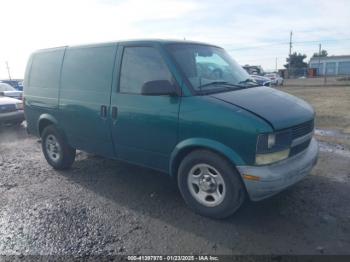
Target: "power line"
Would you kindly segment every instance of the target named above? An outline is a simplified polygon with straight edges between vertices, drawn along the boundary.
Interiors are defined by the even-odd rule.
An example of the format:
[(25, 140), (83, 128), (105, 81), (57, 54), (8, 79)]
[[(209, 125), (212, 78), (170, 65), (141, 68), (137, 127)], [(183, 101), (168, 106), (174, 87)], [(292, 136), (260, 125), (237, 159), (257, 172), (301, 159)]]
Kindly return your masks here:
[(322, 43), (326, 42), (339, 41), (349, 41), (350, 39), (350, 38), (347, 38), (343, 39), (332, 39), (318, 40), (302, 41), (296, 41), (295, 43), (315, 43), (324, 42)]
[[(243, 47), (239, 48), (227, 49), (229, 51), (236, 51), (250, 49), (255, 49), (268, 47), (275, 46), (289, 45), (291, 43), (289, 42), (278, 42), (269, 44), (264, 45), (254, 46)], [(349, 41), (350, 41), (350, 38), (345, 38), (343, 39), (330, 39), (318, 40), (300, 41), (293, 41), (293, 44), (301, 44), (314, 43), (318, 43), (323, 42), (321, 43), (330, 42)]]

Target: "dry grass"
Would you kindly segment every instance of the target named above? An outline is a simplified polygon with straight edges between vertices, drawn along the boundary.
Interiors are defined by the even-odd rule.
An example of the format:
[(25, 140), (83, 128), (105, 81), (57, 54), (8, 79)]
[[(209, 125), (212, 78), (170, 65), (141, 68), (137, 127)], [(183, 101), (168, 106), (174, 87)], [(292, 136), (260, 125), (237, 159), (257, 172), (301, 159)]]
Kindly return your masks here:
[(316, 128), (325, 129), (334, 129), (340, 131), (344, 133), (350, 134), (350, 86), (342, 87), (291, 87), (286, 86), (281, 88), (281, 90), (289, 93), (303, 99), (311, 104), (314, 108), (316, 112)]

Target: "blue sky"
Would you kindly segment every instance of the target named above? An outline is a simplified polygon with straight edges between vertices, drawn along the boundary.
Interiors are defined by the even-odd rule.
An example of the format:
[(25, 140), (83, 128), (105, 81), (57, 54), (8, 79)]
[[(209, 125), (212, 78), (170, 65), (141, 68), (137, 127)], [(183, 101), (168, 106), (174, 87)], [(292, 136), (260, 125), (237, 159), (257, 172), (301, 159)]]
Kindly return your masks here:
[(0, 78), (8, 77), (5, 67), (5, 61), (9, 61), (12, 77), (23, 77), (26, 60), (31, 52), (37, 49), (65, 45), (139, 38), (165, 38), (194, 40), (212, 43), (222, 46), (241, 64), (260, 64), (266, 69), (274, 69), (276, 57), (279, 68), (283, 67), (288, 51), (289, 32), (293, 30), (295, 43), (292, 50), (310, 55), (318, 50), (318, 43), (332, 55), (350, 54), (350, 0), (317, 1), (307, 0), (294, 1), (274, 0), (227, 1), (165, 0), (140, 1), (136, 0), (53, 0), (49, 1), (41, 0), (1, 0), (0, 5), (1, 14), (0, 19), (2, 37), (0, 44)]

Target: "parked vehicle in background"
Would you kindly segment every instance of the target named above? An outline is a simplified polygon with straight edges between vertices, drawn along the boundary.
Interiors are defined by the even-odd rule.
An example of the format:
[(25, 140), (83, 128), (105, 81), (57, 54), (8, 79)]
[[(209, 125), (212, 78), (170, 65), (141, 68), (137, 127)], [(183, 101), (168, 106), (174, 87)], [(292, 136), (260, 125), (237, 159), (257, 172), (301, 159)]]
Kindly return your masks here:
[(271, 81), (270, 79), (266, 77), (253, 74), (249, 76), (258, 84), (262, 86), (269, 86), (271, 85)]
[(24, 121), (24, 117), (23, 102), (20, 100), (8, 97), (2, 96), (0, 94), (0, 125), (7, 124), (14, 124), (18, 125), (22, 123)]
[(16, 90), (23, 91), (23, 79), (3, 79), (5, 80), (0, 80), (0, 83), (6, 83), (10, 85), (16, 89)]
[(0, 95), (1, 95), (17, 99), (22, 99), (23, 91), (19, 91), (15, 89), (15, 88), (10, 85), (6, 83), (1, 83), (0, 81)]
[(271, 80), (271, 84), (274, 85), (279, 86), (283, 85), (284, 79), (277, 73), (270, 73), (263, 75)]
[(247, 74), (253, 75), (251, 74), (259, 75), (263, 75), (264, 73), (264, 71), (262, 67), (258, 65), (244, 65), (243, 68), (249, 73)]
[(29, 58), (24, 81), (24, 105), (28, 132), (41, 138), (42, 151), (48, 163), (55, 169), (67, 169), (73, 164), (77, 149), (155, 169), (171, 176), (177, 183), (181, 194), (188, 206), (201, 215), (217, 218), (227, 217), (235, 212), (248, 196), (253, 202), (269, 197), (296, 183), (308, 174), (316, 163), (318, 155), (317, 141), (313, 138), (314, 120), (314, 109), (304, 101), (275, 89), (257, 85), (243, 68), (229, 56), (225, 50), (217, 46), (197, 42), (157, 40), (140, 40), (47, 49), (36, 52)]

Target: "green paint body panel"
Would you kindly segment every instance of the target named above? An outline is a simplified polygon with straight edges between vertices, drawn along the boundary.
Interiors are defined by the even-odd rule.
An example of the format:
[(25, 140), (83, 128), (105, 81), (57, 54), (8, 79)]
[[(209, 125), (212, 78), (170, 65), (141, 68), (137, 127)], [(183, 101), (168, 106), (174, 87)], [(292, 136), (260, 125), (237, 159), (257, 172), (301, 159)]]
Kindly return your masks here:
[[(217, 150), (233, 161), (234, 164), (239, 165), (246, 163), (253, 163), (255, 160), (255, 154), (257, 134), (263, 132), (271, 132), (272, 128), (263, 120), (256, 116), (240, 108), (230, 104), (222, 102), (209, 96), (193, 96), (182, 98), (181, 111), (179, 122), (179, 146), (184, 145), (190, 146), (190, 141), (193, 146), (201, 146)], [(185, 144), (181, 143), (183, 141), (189, 141)]]
[(59, 106), (60, 114), (58, 120), (64, 127), (65, 132), (69, 142), (73, 147), (86, 151), (109, 157), (114, 157), (114, 151), (113, 144), (110, 133), (110, 125), (108, 117), (100, 117), (101, 105), (110, 105), (110, 98), (112, 83), (113, 71), (117, 46), (116, 44), (107, 44), (105, 45), (89, 46), (84, 48), (78, 47), (66, 48), (61, 75), (61, 84), (59, 102)]
[[(256, 143), (258, 134), (286, 128), (312, 119), (314, 115), (312, 108), (302, 101), (284, 93), (267, 88), (259, 87), (210, 95), (197, 96), (190, 90), (173, 60), (163, 45), (176, 42), (172, 41), (149, 40), (151, 41), (131, 41), (71, 47), (64, 47), (39, 51), (33, 54), (28, 62), (24, 84), (25, 110), (29, 133), (39, 136), (40, 121), (49, 121), (62, 130), (70, 145), (78, 149), (108, 157), (122, 160), (159, 170), (173, 175), (177, 157), (184, 150), (201, 147), (215, 151), (223, 155), (235, 165), (253, 165), (255, 160)], [(119, 92), (119, 75), (124, 48), (129, 46), (143, 46), (152, 47), (158, 50), (181, 91), (180, 96), (146, 96)], [(117, 107), (118, 118), (112, 119), (112, 107)], [(101, 116), (101, 106), (106, 106), (106, 116)]]

